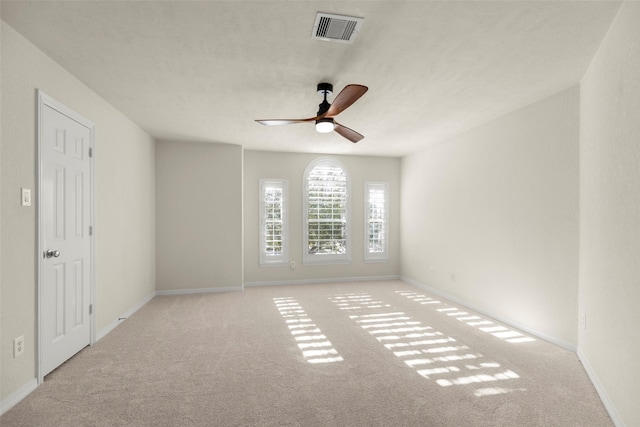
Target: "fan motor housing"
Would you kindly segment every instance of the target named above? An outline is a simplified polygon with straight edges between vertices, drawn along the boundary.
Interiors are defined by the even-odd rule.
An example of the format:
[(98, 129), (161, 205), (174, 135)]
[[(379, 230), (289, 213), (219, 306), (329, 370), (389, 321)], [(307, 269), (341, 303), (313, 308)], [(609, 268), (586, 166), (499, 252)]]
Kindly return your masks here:
[(317, 86), (317, 91), (320, 95), (324, 95), (325, 93), (330, 96), (333, 92), (333, 85), (329, 83), (319, 83)]

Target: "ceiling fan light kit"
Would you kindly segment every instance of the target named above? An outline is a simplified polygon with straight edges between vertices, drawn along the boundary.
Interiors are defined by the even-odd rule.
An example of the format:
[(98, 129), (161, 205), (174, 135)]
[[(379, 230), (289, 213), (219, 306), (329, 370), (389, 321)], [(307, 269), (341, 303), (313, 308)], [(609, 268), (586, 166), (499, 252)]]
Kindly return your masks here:
[(327, 133), (332, 132), (335, 128), (335, 126), (332, 118), (322, 118), (316, 121), (316, 131), (320, 133)]
[(333, 86), (329, 83), (319, 83), (317, 87), (317, 92), (323, 96), (323, 102), (319, 104), (319, 108), (317, 116), (303, 119), (277, 119), (255, 120), (259, 123), (268, 126), (291, 124), (306, 122), (315, 122), (316, 131), (320, 133), (329, 133), (334, 130), (340, 135), (354, 143), (359, 141), (365, 137), (355, 131), (340, 124), (335, 121), (334, 117), (349, 107), (368, 91), (366, 86), (355, 84), (348, 84), (335, 98), (332, 105), (327, 100), (327, 96), (333, 93)]

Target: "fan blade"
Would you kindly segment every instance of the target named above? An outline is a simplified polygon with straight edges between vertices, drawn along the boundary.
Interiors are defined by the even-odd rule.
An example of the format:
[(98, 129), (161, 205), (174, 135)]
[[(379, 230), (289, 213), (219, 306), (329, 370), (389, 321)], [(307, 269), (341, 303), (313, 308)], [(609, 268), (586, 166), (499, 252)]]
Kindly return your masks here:
[(354, 84), (350, 84), (345, 87), (335, 98), (333, 102), (323, 117), (334, 117), (346, 109), (359, 99), (363, 95), (367, 92), (368, 88), (366, 86)]
[(355, 131), (340, 124), (334, 121), (335, 128), (334, 130), (340, 135), (354, 143), (356, 143), (364, 138), (364, 136)]
[(312, 117), (314, 118), (298, 119), (274, 119), (258, 120), (254, 120), (262, 125), (271, 126), (282, 125), (300, 123), (305, 122), (314, 121), (318, 119), (318, 117)]

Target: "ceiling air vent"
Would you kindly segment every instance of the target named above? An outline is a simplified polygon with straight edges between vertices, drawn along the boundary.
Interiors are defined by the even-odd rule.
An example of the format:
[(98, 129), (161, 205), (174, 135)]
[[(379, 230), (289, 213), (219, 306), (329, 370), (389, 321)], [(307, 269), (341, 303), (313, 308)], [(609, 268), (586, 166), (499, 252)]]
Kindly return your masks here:
[(352, 17), (318, 12), (315, 21), (312, 33), (312, 38), (327, 41), (332, 41), (344, 43), (352, 43), (359, 31), (365, 18)]

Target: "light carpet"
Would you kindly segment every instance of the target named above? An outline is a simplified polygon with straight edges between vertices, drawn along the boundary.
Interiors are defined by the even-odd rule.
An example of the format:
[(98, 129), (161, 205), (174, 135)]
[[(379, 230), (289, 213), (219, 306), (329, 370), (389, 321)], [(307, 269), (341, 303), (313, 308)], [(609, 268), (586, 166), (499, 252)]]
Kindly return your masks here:
[(487, 318), (400, 281), (249, 288), (241, 292), (156, 297), (99, 342), (81, 352), (48, 376), (40, 387), (0, 418), (3, 426), (459, 426), (612, 426), (611, 420), (575, 354)]

